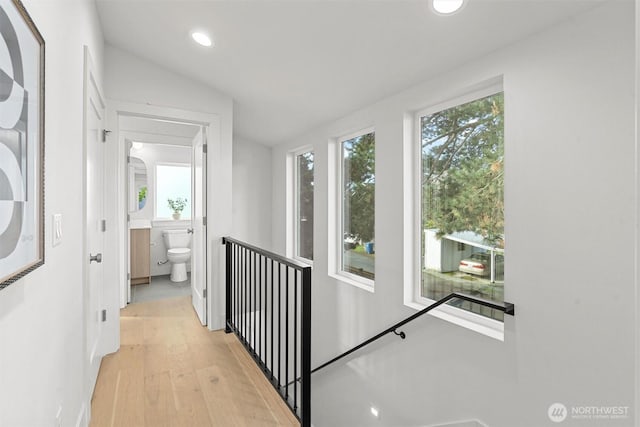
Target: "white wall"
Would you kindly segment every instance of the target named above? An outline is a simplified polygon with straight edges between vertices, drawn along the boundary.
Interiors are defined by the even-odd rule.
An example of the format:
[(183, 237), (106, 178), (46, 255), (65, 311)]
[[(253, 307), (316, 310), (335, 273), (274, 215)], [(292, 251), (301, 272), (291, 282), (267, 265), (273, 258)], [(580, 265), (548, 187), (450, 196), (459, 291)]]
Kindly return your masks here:
[[(224, 262), (221, 238), (231, 233), (232, 217), (230, 210), (219, 207), (232, 205), (232, 136), (233, 102), (231, 98), (209, 87), (193, 81), (107, 44), (105, 48), (105, 92), (108, 99), (109, 125), (117, 130), (117, 115), (110, 106), (123, 106), (125, 112), (128, 108), (147, 114), (174, 117), (187, 120), (191, 117), (216, 116), (215, 135), (208, 135), (208, 247), (210, 275), (209, 308), (214, 317), (209, 319), (209, 328), (221, 328), (224, 323)], [(124, 229), (124, 200), (112, 205), (114, 218), (120, 218), (120, 227)], [(114, 165), (118, 165), (118, 152), (122, 147), (111, 147), (110, 162)], [(114, 279), (123, 285), (123, 279), (126, 275), (126, 265), (121, 265)], [(112, 200), (122, 199), (115, 188), (124, 188), (124, 183), (120, 183), (106, 196)], [(125, 252), (123, 236), (116, 245), (121, 253)], [(116, 133), (110, 136), (110, 141), (121, 141), (114, 144), (125, 143)], [(120, 169), (120, 176), (124, 176), (124, 164)]]
[[(83, 44), (89, 46), (98, 74), (102, 74), (103, 42), (94, 3), (90, 1), (47, 1), (23, 0), (24, 4), (46, 41), (45, 216), (45, 265), (0, 292), (0, 426), (53, 426), (58, 406), (62, 405), (62, 425), (75, 425), (85, 403), (83, 375), (84, 354), (83, 339), (83, 288), (81, 263), (87, 259), (83, 253), (82, 221), (83, 127)], [(59, 246), (51, 247), (51, 216), (55, 213), (62, 213), (63, 239)]]
[(271, 226), (271, 148), (235, 137), (233, 148), (233, 229), (232, 236), (248, 243), (270, 250), (272, 245)]
[[(397, 363), (383, 365), (367, 378), (371, 395), (384, 396), (384, 403), (399, 410), (408, 419), (426, 424), (464, 419), (479, 419), (492, 426), (551, 426), (547, 411), (550, 404), (634, 406), (634, 240), (636, 195), (634, 191), (634, 10), (632, 1), (613, 2), (567, 22), (371, 106), (273, 149), (273, 234), (275, 251), (285, 251), (285, 174), (286, 152), (300, 145), (314, 145), (316, 166), (315, 256), (313, 278), (313, 367), (414, 312), (403, 305), (404, 258), (403, 225), (403, 115), (455, 97), (478, 83), (504, 76), (506, 145), (505, 232), (509, 255), (505, 273), (505, 298), (516, 304), (516, 316), (505, 321), (505, 341), (501, 342), (430, 316), (409, 327), (407, 339), (380, 351)], [(327, 184), (328, 139), (371, 126), (376, 130), (376, 286), (374, 294), (337, 281), (327, 276)], [(632, 407), (630, 418), (605, 425), (632, 426), (636, 414)], [(324, 406), (323, 416), (333, 410)], [(577, 425), (569, 419), (562, 425)]]

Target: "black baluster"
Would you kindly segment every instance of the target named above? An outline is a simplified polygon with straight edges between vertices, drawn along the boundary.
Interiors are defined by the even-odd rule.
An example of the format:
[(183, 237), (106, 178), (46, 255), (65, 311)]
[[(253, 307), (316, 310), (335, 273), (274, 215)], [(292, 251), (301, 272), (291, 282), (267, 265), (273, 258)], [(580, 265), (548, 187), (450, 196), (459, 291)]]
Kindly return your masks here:
[(285, 400), (288, 402), (289, 393), (288, 395), (289, 384), (289, 267), (285, 265), (285, 382), (286, 386), (285, 395)]
[(274, 313), (275, 309), (274, 292), (274, 261), (275, 260), (271, 259), (271, 350), (270, 354), (271, 370), (271, 380), (273, 383), (274, 365)]
[(302, 271), (301, 308), (301, 399), (301, 409), (300, 413), (301, 427), (311, 427), (311, 386), (310, 382), (311, 376), (311, 267), (304, 267)]
[(278, 261), (278, 320), (278, 349), (277, 353), (278, 361), (278, 389), (281, 393), (281, 378), (282, 380), (281, 371), (281, 350), (282, 352), (281, 341), (282, 330), (281, 323), (281, 308), (282, 292), (281, 269), (281, 265)]
[(298, 275), (297, 270), (293, 270), (294, 276), (294, 293), (293, 316), (293, 326), (294, 330), (293, 334), (294, 342), (293, 349), (294, 353), (293, 356), (293, 375), (294, 397), (294, 406), (293, 404), (294, 411), (297, 415), (297, 308), (298, 302), (297, 297)]

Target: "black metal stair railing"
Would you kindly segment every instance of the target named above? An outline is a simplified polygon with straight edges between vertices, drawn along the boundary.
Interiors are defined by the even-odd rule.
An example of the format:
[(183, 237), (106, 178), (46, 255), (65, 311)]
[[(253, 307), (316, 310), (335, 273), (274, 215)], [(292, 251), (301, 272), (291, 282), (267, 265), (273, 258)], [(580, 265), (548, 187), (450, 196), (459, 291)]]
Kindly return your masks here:
[(311, 267), (240, 241), (227, 237), (222, 240), (226, 248), (226, 333), (234, 332), (282, 398), (298, 419), (303, 427), (311, 427), (311, 374), (328, 366), (391, 333), (405, 339), (407, 335), (399, 328), (454, 299), (467, 301), (498, 310), (513, 316), (515, 312), (514, 304), (506, 302), (500, 303), (457, 292), (452, 293), (315, 368), (311, 370)]
[(311, 426), (310, 388), (311, 372), (311, 267), (240, 241), (227, 237), (222, 240), (226, 248), (226, 333), (234, 332), (290, 409), (304, 427)]
[(398, 322), (381, 332), (357, 345), (315, 368), (310, 373), (314, 373), (332, 364), (345, 357), (370, 344), (388, 334), (393, 333), (403, 339), (407, 337), (403, 331), (398, 331), (399, 328), (425, 314), (453, 299), (460, 299), (498, 310), (503, 312), (508, 315), (515, 316), (515, 308), (514, 304), (506, 302), (500, 303), (457, 292), (453, 292), (428, 306), (409, 317), (403, 320)]

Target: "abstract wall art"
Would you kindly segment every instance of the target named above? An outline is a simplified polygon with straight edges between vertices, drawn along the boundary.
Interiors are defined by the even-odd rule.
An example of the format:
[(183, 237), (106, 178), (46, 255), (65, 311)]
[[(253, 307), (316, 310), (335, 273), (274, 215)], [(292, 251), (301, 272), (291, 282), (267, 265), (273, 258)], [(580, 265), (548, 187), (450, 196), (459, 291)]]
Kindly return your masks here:
[(44, 40), (20, 0), (0, 0), (0, 236), (0, 289), (4, 288), (44, 264)]

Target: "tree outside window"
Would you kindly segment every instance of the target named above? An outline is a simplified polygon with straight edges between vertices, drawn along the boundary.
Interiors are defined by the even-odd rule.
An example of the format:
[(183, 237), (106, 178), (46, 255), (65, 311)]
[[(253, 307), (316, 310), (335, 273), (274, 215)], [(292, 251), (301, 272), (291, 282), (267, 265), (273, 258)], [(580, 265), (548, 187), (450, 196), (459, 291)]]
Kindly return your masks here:
[[(422, 224), (422, 279), (421, 296), (431, 299), (438, 299), (454, 291), (466, 292), (497, 301), (503, 301), (504, 283), (504, 101), (503, 92), (420, 117), (421, 156), (422, 160), (421, 184)], [(486, 316), (502, 319), (501, 313), (480, 312)], [(475, 307), (462, 307), (476, 311)]]
[(314, 213), (314, 156), (313, 152), (309, 151), (296, 156), (296, 244), (295, 255), (309, 260), (313, 260), (313, 235)]
[(375, 133), (371, 132), (341, 142), (342, 164), (342, 270), (347, 272), (373, 281), (375, 274)]

